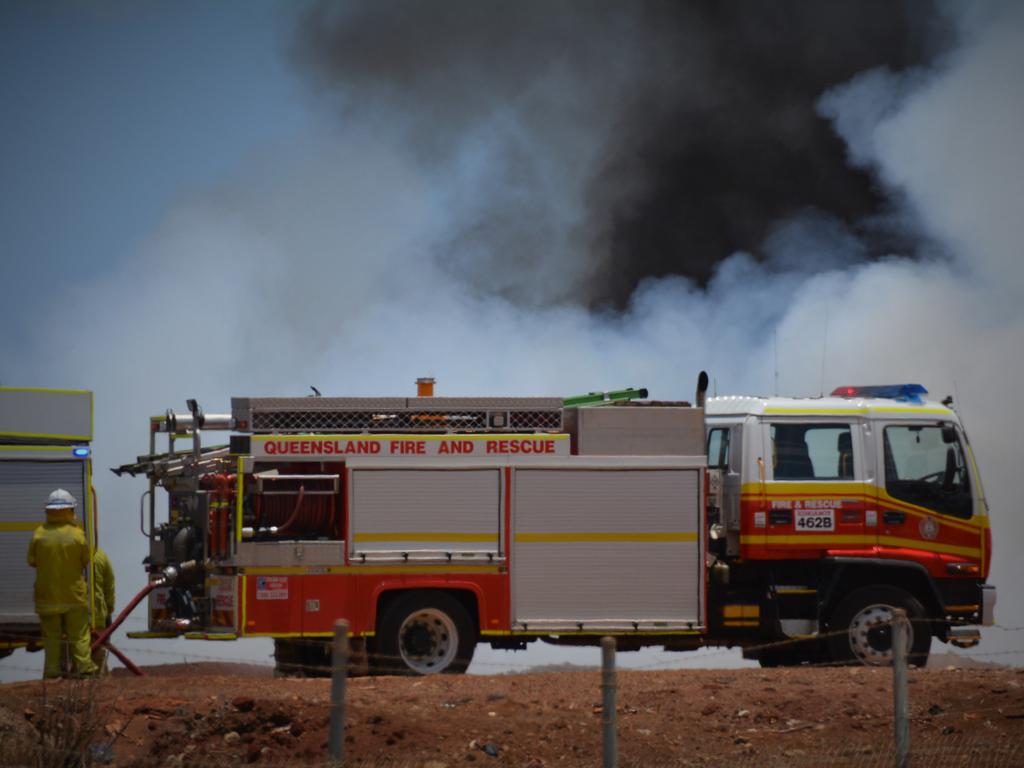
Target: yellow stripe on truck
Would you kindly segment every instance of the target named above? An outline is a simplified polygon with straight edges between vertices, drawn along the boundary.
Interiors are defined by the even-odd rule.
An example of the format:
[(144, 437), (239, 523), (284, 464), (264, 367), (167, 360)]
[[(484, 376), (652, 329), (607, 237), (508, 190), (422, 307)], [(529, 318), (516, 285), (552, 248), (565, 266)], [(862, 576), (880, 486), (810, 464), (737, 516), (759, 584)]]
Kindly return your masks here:
[(848, 546), (868, 546), (881, 545), (976, 558), (980, 555), (980, 549), (976, 547), (965, 547), (887, 536), (875, 536), (814, 534), (798, 534), (794, 535), (767, 535), (741, 536), (741, 544), (752, 545), (815, 545), (829, 548)]
[(730, 604), (723, 606), (723, 617), (730, 619), (751, 619), (760, 618), (759, 605), (755, 604)]
[(30, 532), (43, 525), (42, 521), (23, 522), (18, 521), (16, 522), (0, 522), (0, 532)]
[(698, 536), (696, 532), (677, 532), (657, 533), (635, 532), (559, 532), (555, 533), (517, 533), (514, 540), (518, 543), (561, 542), (697, 542)]
[(835, 408), (805, 408), (765, 407), (764, 413), (770, 415), (862, 415), (874, 412), (893, 413), (907, 413), (952, 416), (951, 410), (944, 409), (917, 407), (873, 407)]
[(353, 536), (354, 542), (399, 542), (406, 541), (429, 542), (448, 542), (452, 541), (465, 542), (495, 542), (498, 537), (497, 533), (465, 533), (443, 532), (389, 532), (387, 533), (358, 533)]

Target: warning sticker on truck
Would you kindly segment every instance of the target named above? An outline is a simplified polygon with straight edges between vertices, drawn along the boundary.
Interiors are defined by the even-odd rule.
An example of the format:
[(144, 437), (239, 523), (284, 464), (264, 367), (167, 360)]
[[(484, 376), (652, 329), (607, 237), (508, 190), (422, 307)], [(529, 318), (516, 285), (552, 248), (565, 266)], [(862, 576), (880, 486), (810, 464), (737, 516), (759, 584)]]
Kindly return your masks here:
[(835, 530), (835, 509), (794, 509), (795, 527), (797, 532), (830, 532)]
[(289, 596), (288, 581), (288, 576), (258, 576), (256, 579), (256, 600), (287, 600)]
[(214, 577), (209, 580), (208, 585), (209, 593), (213, 600), (213, 606), (215, 611), (234, 611), (235, 605), (235, 582), (233, 577)]

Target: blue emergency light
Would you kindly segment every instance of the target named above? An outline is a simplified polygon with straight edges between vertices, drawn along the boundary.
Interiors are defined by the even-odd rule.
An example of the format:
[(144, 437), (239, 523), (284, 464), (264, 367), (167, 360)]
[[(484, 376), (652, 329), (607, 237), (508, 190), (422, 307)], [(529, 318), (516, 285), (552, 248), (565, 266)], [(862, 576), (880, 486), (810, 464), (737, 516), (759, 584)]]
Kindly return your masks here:
[(921, 396), (928, 394), (926, 388), (919, 384), (910, 383), (906, 384), (874, 385), (866, 386), (841, 386), (832, 391), (832, 396), (849, 398), (856, 397), (867, 397), (895, 399), (915, 403), (922, 403)]
[(89, 457), (91, 451), (89, 447), (83, 446), (77, 446), (72, 449), (72, 454), (77, 458), (85, 458)]

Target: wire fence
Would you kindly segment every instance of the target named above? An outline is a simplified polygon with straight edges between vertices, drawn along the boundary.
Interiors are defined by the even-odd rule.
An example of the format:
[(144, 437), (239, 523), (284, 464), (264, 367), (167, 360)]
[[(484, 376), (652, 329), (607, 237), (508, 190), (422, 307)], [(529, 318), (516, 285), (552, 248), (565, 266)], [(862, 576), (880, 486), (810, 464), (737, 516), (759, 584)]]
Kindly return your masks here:
[[(231, 655), (209, 654), (192, 650), (172, 650), (150, 647), (141, 644), (182, 638), (128, 639), (129, 645), (118, 639), (117, 646), (128, 653), (166, 659), (168, 664), (178, 660), (183, 663), (196, 662), (224, 663), (229, 662), (273, 668), (281, 665), (276, 659), (241, 658)], [(673, 651), (670, 658), (639, 664), (631, 664), (628, 668), (636, 671), (667, 669), (706, 665), (709, 659), (735, 656), (737, 646), (708, 645), (684, 651)], [(759, 653), (797, 649), (807, 649), (810, 645), (827, 643), (831, 637), (844, 637), (847, 630), (837, 630), (808, 637), (756, 643), (743, 646), (749, 658)], [(972, 650), (968, 653), (949, 653), (968, 663), (994, 659), (993, 664), (1004, 664), (1008, 659), (1019, 658), (1024, 660), (1024, 639), (1021, 648), (1012, 650), (984, 651)], [(478, 658), (473, 661), (473, 667), (513, 672), (526, 672), (535, 670), (539, 664), (533, 660), (517, 662), (513, 659), (489, 662)], [(796, 662), (790, 661), (779, 666), (832, 667), (852, 663), (828, 658), (816, 658), (810, 654)], [(325, 658), (321, 661), (307, 664), (297, 660), (287, 660), (289, 671), (295, 672), (322, 673), (329, 668), (329, 659)], [(394, 668), (404, 663), (403, 657), (386, 655), (376, 651), (373, 655), (382, 665), (380, 672), (394, 672)], [(10, 641), (39, 644), (38, 633), (4, 632), (2, 638)], [(328, 648), (331, 642), (329, 638), (295, 638), (293, 642), (313, 649)], [(5, 660), (0, 662), (4, 669), (33, 672), (39, 671), (34, 667), (20, 667)], [(1024, 627), (992, 626), (997, 629), (1010, 633), (1024, 632)], [(550, 647), (579, 650), (587, 646), (556, 645)], [(914, 624), (930, 625), (928, 619), (910, 620)], [(201, 645), (204, 641), (197, 639), (187, 639), (188, 644)], [(139, 617), (128, 617), (127, 621), (147, 621)], [(593, 664), (581, 665), (581, 669), (597, 665), (595, 660)], [(619, 652), (629, 654), (628, 649)]]
[[(717, 766), (724, 762), (737, 766), (897, 766), (891, 726), (865, 732), (829, 730), (826, 740), (821, 722), (807, 722), (771, 728), (743, 729), (735, 713), (709, 712), (677, 727), (707, 730), (709, 747), (701, 753), (683, 750), (674, 755), (650, 748), (644, 730), (620, 720), (620, 766)], [(17, 722), (19, 713), (6, 710), (0, 697), (0, 742), (0, 765), (89, 765), (120, 764), (121, 735), (107, 728), (103, 705), (110, 697), (101, 686), (120, 683), (113, 679), (40, 683), (33, 720)], [(915, 764), (938, 768), (967, 765), (996, 768), (1024, 765), (1024, 688), (1016, 698), (982, 697), (962, 711), (951, 713), (978, 725), (969, 733), (964, 733), (959, 719), (939, 728), (928, 716), (927, 702), (912, 702), (913, 741), (910, 754)], [(168, 754), (134, 756), (132, 765), (236, 766), (240, 760), (268, 764), (330, 765), (323, 748), (314, 756), (283, 755), (279, 750), (253, 752), (247, 734), (236, 733), (239, 745), (232, 755), (209, 752), (208, 744)], [(129, 652), (158, 664), (226, 664), (232, 659), (192, 649), (172, 650), (132, 646)], [(681, 654), (673, 658), (635, 666), (624, 674), (664, 671), (674, 666), (682, 677), (689, 673), (686, 667), (707, 664), (709, 658), (736, 654), (734, 650), (714, 647), (699, 654)], [(577, 736), (586, 748), (559, 756), (558, 765), (596, 765), (601, 759), (597, 724)], [(360, 765), (448, 767), (455, 760), (408, 760), (399, 752), (392, 756), (359, 756)], [(625, 717), (644, 706), (644, 686), (631, 683), (621, 690), (617, 711)], [(292, 659), (287, 665), (289, 674), (322, 675), (330, 672), (329, 655), (320, 663), (308, 664)], [(477, 666), (502, 671), (529, 672), (536, 666), (531, 663), (477, 661)], [(1000, 661), (1024, 655), (1023, 649), (972, 653), (970, 659)], [(264, 670), (266, 676), (282, 672), (279, 659), (246, 659), (242, 663)], [(769, 651), (809, 645), (806, 639), (764, 644), (748, 650)], [(384, 669), (370, 667), (371, 672), (392, 672), (404, 661), (400, 656), (375, 656)], [(327, 714), (328, 702), (326, 682), (310, 700)], [(598, 700), (599, 672), (583, 667), (576, 674), (593, 675), (594, 702)], [(478, 744), (467, 753), (481, 761), (493, 757)], [(832, 661), (811, 659), (798, 670), (836, 665)], [(0, 662), (5, 668), (39, 673), (10, 659)], [(759, 680), (770, 686), (775, 679), (773, 670), (761, 670)], [(711, 726), (726, 723), (725, 736), (718, 737)], [(323, 651), (324, 640), (309, 641), (308, 648)], [(537, 768), (551, 764), (542, 760), (522, 763)], [(997, 627), (1007, 633), (1022, 632), (1024, 627)], [(210, 717), (224, 716), (232, 710), (223, 702), (220, 713)], [(870, 678), (876, 688), (885, 678), (876, 674)], [(223, 750), (227, 733), (215, 744)], [(444, 700), (437, 702), (439, 712), (446, 712)], [(962, 684), (971, 686), (968, 669)], [(506, 685), (496, 678), (494, 690)], [(765, 743), (766, 735), (777, 741)], [(468, 759), (460, 753), (458, 763)]]

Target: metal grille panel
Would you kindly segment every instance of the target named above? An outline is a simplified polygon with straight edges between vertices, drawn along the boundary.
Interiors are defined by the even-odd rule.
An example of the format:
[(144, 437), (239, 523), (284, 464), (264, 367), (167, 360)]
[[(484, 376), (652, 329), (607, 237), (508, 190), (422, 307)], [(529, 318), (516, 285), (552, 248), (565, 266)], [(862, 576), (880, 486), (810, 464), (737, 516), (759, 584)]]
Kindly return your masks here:
[(248, 399), (239, 398), (233, 401), (233, 413), (236, 419), (247, 424), (249, 430), (256, 433), (361, 432), (511, 432), (562, 431), (563, 425), (561, 401), (555, 398), (411, 398), (406, 400), (362, 398), (270, 398)]

